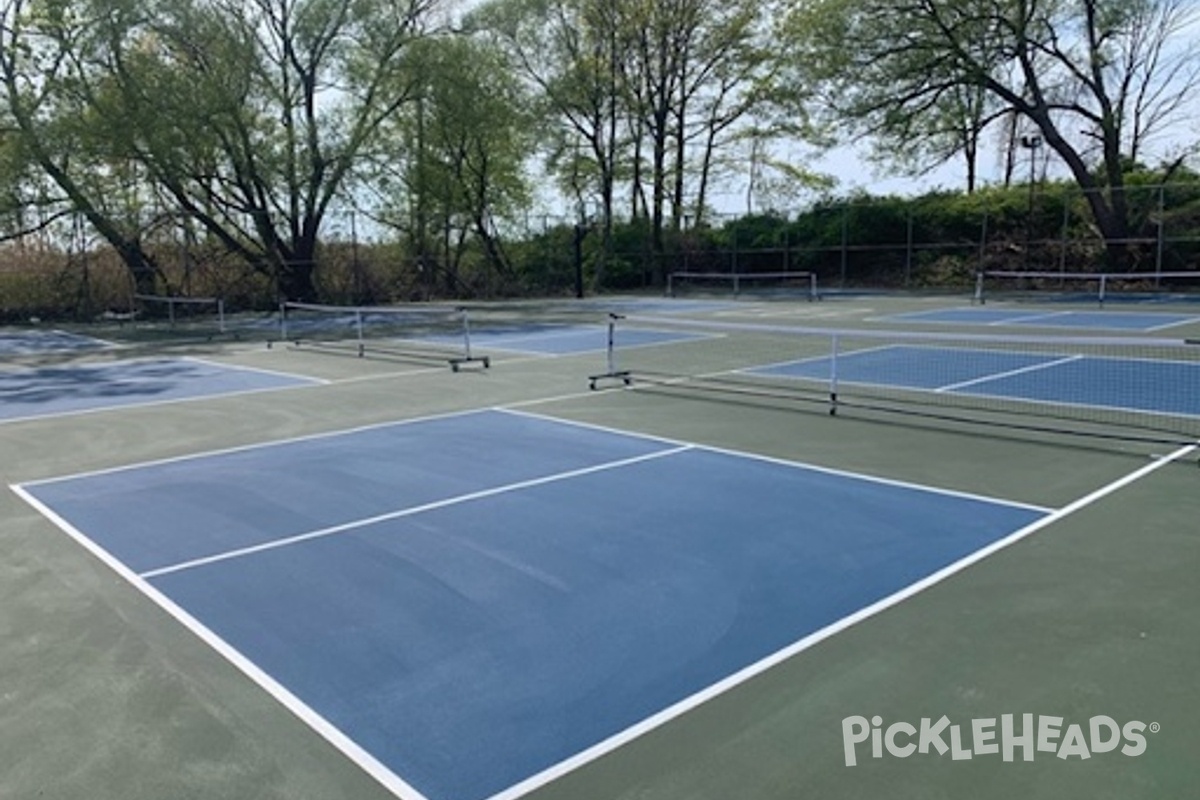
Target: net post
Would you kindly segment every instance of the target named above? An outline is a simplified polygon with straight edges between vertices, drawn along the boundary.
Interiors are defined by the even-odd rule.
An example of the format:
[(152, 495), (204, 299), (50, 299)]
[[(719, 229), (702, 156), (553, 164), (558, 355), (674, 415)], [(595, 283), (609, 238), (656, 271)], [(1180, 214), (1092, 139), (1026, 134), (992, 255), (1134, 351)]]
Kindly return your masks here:
[[(280, 301), (279, 305), (280, 317), (280, 343), (288, 341), (287, 309), (286, 301)], [(268, 342), (268, 347), (270, 347), (270, 342)]]
[(355, 309), (355, 317), (357, 330), (358, 346), (358, 357), (364, 357), (365, 353), (365, 343), (364, 316), (361, 309)]
[(810, 302), (814, 302), (820, 299), (818, 290), (817, 275), (814, 271), (809, 274), (809, 296), (808, 298)]
[(174, 297), (168, 297), (167, 301), (169, 321), (169, 329), (173, 331), (175, 329), (176, 319), (175, 309), (176, 301)]
[(485, 369), (490, 368), (490, 356), (476, 357), (472, 350), (470, 320), (470, 312), (467, 306), (463, 305), (455, 307), (454, 311), (460, 323), (463, 345), (461, 353), (449, 359), (450, 366), (453, 372), (459, 372), (463, 365), (468, 364), (478, 363)]
[(625, 319), (623, 315), (611, 311), (608, 315), (607, 329), (606, 360), (607, 372), (589, 376), (589, 387), (592, 391), (597, 389), (599, 380), (610, 379), (620, 380), (627, 386), (631, 385), (632, 380), (630, 372), (617, 369), (617, 361), (615, 353), (615, 329), (618, 321)]
[(607, 326), (606, 361), (607, 370), (609, 375), (613, 375), (616, 371), (615, 340), (615, 327), (618, 316), (614, 314), (610, 314)]
[(983, 286), (984, 286), (984, 270), (980, 270), (976, 272), (976, 279), (973, 300), (974, 304), (980, 305), (984, 304)]
[(835, 331), (830, 338), (830, 384), (829, 388), (830, 392), (830, 405), (829, 412), (830, 416), (836, 416), (838, 408), (838, 371), (839, 337)]
[(675, 273), (672, 272), (667, 274), (666, 294), (668, 298), (675, 298), (674, 285), (673, 287)]
[(462, 319), (462, 326), (464, 342), (464, 357), (467, 362), (472, 360), (469, 316), (467, 308), (464, 306), (458, 309)]
[(1107, 274), (1102, 273), (1099, 278), (1099, 290), (1098, 299), (1100, 307), (1104, 307), (1106, 296), (1106, 292)]
[(223, 334), (226, 332), (225, 311), (224, 298), (218, 298), (217, 301), (219, 332)]

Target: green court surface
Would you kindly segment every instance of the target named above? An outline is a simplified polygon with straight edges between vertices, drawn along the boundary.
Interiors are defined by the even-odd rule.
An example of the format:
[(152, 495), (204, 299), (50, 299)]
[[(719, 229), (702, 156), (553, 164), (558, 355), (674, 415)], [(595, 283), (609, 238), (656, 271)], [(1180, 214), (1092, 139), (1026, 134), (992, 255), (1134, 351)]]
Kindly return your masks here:
[[(855, 330), (840, 347), (879, 350), (912, 333), (924, 348), (930, 325), (903, 317), (964, 306), (963, 298), (856, 296), (815, 302), (742, 300), (674, 307), (635, 298), (480, 309), (478, 327), (593, 326), (602, 344), (611, 305), (644, 329), (688, 331), (617, 352), (612, 364), (601, 349), (545, 353), (496, 350), (488, 365), (455, 370), (435, 360), (267, 343), (269, 327), (243, 329), (239, 336), (139, 338), (136, 331), (79, 329), (115, 346), (58, 353), (28, 347), (0, 362), (4, 376), (157, 357), (196, 358), (237, 371), (301, 379), (251, 392), (208, 393), (156, 403), (121, 404), (0, 421), (0, 477), (6, 487), (398, 421), (494, 408), (878, 479), (1021, 504), (1048, 512), (1036, 529), (797, 646), (542, 775), (494, 796), (565, 800), (797, 800), (801, 798), (1185, 798), (1200, 784), (1200, 691), (1193, 677), (1200, 660), (1200, 454), (1190, 448), (1198, 422), (1188, 413), (1102, 408), (1072, 398), (1053, 414), (1038, 414), (1027, 395), (956, 395), (940, 389), (987, 378), (955, 379), (918, 392), (903, 386), (844, 386), (845, 400), (832, 415), (826, 387), (764, 382), (746, 368), (827, 357), (822, 349), (779, 328)], [(406, 795), (368, 769), (353, 747), (297, 712), (255, 674), (220, 650), (9, 488), (0, 507), (0, 797), (105, 800), (192, 798), (373, 800)], [(1063, 338), (1017, 344), (1034, 353), (1142, 353), (1130, 340), (1155, 342), (1132, 362), (1191, 363), (1185, 340), (1200, 336), (1200, 324), (1183, 324), (1166, 332), (1124, 332), (1112, 345), (1066, 340), (1079, 332), (1022, 328), (1021, 333)], [(987, 752), (987, 731), (999, 746), (1003, 716), (1058, 729), (1047, 750), (1017, 744), (1014, 758)], [(891, 751), (883, 742), (894, 723), (935, 724), (949, 719), (937, 742), (909, 754), (900, 748), (920, 736), (894, 727)], [(847, 766), (846, 720), (878, 718), (879, 758), (868, 730)], [(936, 329), (980, 350), (980, 326), (939, 322)], [(737, 387), (674, 375), (674, 366), (693, 374), (735, 376)], [(804, 528), (806, 498), (778, 498), (794, 510), (797, 529)], [(1105, 718), (1130, 731), (1111, 743)], [(729, 531), (754, 548), (754, 529)], [(589, 390), (588, 377), (618, 375)], [(491, 458), (483, 446), (463, 460)], [(641, 368), (667, 376), (641, 381)], [(288, 476), (262, 473), (264, 486)], [(135, 524), (138, 506), (120, 510)]]

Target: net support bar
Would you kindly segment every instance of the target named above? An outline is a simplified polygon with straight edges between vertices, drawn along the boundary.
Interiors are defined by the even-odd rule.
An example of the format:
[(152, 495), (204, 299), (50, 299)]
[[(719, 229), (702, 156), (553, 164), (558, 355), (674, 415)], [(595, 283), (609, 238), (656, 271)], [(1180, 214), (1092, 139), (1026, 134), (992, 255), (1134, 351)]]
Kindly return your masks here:
[(651, 346), (637, 340), (617, 353), (622, 336), (611, 333), (607, 372), (588, 377), (592, 389), (602, 379), (618, 379), (628, 386), (684, 392), (714, 392), (798, 402), (840, 417), (846, 412), (894, 413), (986, 427), (1091, 436), (1103, 439), (1193, 443), (1200, 440), (1200, 340), (1121, 336), (1005, 335), (873, 329), (840, 329), (642, 316), (614, 317), (609, 322), (650, 327), (661, 337)]
[[(432, 352), (412, 352), (407, 355), (441, 359), (446, 361), (456, 373), (465, 365), (474, 364), (486, 369), (490, 367), (490, 356), (477, 356), (472, 349), (469, 311), (464, 305), (442, 314), (412, 314), (408, 310), (388, 307), (344, 307), (288, 302), (282, 302), (279, 314), (280, 325), (279, 339), (299, 346), (306, 338), (301, 335), (301, 326), (292, 320), (293, 314), (305, 313), (318, 315), (334, 321), (349, 318), (353, 336), (352, 342), (358, 357), (365, 357), (371, 341), (379, 341), (371, 336), (371, 326), (376, 317), (386, 318), (390, 325), (413, 316), (419, 323), (434, 320), (453, 321), (454, 333), (447, 331), (445, 339), (461, 336), (461, 347), (456, 354), (436, 354)], [(313, 341), (320, 341), (328, 332), (318, 323)], [(381, 347), (379, 352), (389, 352), (386, 348)]]
[(627, 386), (631, 384), (631, 375), (629, 371), (617, 369), (615, 332), (618, 321), (624, 319), (623, 315), (610, 312), (607, 325), (606, 364), (607, 368), (606, 372), (589, 376), (589, 386), (590, 390), (596, 390), (600, 381), (605, 380), (618, 380)]
[(207, 306), (215, 308), (217, 316), (218, 330), (222, 333), (226, 333), (225, 307), (223, 298), (203, 298), (180, 296), (167, 296), (140, 294), (134, 294), (133, 298), (144, 303), (163, 303), (167, 305), (169, 328), (175, 330), (177, 319), (176, 306)]
[(1027, 281), (1049, 283), (1058, 283), (1060, 287), (1068, 285), (1095, 284), (1095, 291), (1088, 294), (1102, 307), (1117, 292), (1122, 284), (1142, 284), (1151, 283), (1156, 291), (1160, 291), (1163, 281), (1188, 281), (1200, 288), (1200, 271), (1162, 271), (1142, 273), (1119, 273), (1105, 272), (1089, 273), (1054, 271), (1018, 271), (985, 270), (977, 272), (972, 300), (974, 304), (985, 305), (988, 294), (988, 281)]
[(715, 272), (700, 272), (678, 271), (667, 275), (667, 296), (676, 298), (678, 281), (712, 282), (728, 284), (735, 298), (741, 295), (743, 285), (763, 281), (776, 281), (803, 280), (807, 281), (807, 299), (812, 302), (820, 299), (816, 272), (723, 273)]

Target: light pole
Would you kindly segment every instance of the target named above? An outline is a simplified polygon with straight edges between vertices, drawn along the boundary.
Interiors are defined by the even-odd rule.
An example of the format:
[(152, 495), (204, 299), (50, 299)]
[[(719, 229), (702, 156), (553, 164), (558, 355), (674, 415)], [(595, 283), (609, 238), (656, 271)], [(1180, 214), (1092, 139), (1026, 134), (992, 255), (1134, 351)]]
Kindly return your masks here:
[(1036, 153), (1043, 143), (1041, 135), (1023, 135), (1020, 141), (1021, 146), (1029, 151), (1029, 163), (1030, 167), (1028, 212), (1026, 230), (1026, 240), (1024, 252), (1024, 268), (1029, 269), (1029, 256), (1032, 243), (1034, 211), (1034, 204)]

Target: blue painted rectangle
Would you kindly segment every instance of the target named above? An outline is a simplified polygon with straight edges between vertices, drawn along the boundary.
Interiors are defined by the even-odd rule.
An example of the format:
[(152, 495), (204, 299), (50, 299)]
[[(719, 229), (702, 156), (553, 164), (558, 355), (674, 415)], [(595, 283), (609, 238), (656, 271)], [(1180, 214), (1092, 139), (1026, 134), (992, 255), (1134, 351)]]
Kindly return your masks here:
[[(510, 484), (654, 452), (663, 446), (650, 440), (603, 435), (581, 429), (569, 435), (517, 415), (482, 413), (371, 427), (357, 431), (156, 464), (38, 485), (36, 495), (122, 562), (140, 572), (309, 532)], [(138, 524), (128, 524), (130, 509), (137, 509)]]
[(1074, 405), (1188, 416), (1200, 416), (1200, 364), (1189, 362), (1165, 362), (1131, 359), (1110, 359), (1089, 357), (1063, 362), (1050, 368), (1050, 375), (1032, 373), (1002, 376), (962, 388), (963, 393)]
[[(1063, 353), (1033, 353), (896, 345), (841, 353), (836, 358), (837, 383), (921, 390), (1109, 409), (1171, 415), (1200, 416), (1200, 362), (1071, 356)], [(834, 358), (824, 357), (749, 369), (750, 374), (819, 381), (832, 384)]]
[[(819, 630), (1042, 517), (1040, 510), (499, 412), (482, 412), (24, 487), (91, 539), (143, 573), (151, 584), (431, 800), (480, 800), (541, 772)], [(351, 525), (325, 534), (149, 574), (146, 567), (232, 547), (226, 531), (237, 528), (258, 543), (342, 519)]]
[(109, 363), (17, 369), (0, 373), (0, 420), (11, 420), (89, 411), (121, 406), (137, 405), (317, 384), (313, 379), (258, 370), (230, 367), (193, 358), (163, 358), (113, 362)]
[[(839, 382), (918, 389), (937, 390), (1003, 373), (1038, 367), (1058, 360), (1062, 356), (1013, 352), (895, 345), (840, 353), (836, 357), (836, 375)], [(780, 377), (809, 379), (827, 382), (834, 376), (834, 356), (771, 365), (750, 370), (751, 374)]]

